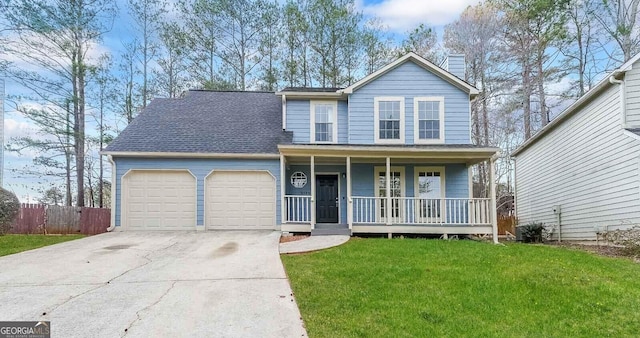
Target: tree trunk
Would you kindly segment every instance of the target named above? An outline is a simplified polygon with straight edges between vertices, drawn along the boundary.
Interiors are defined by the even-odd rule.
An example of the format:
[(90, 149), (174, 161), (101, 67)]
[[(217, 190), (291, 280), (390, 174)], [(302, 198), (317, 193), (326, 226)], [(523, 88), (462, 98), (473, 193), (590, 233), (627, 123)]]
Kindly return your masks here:
[(530, 66), (527, 60), (523, 60), (522, 64), (523, 70), (522, 92), (523, 98), (523, 108), (524, 130), (524, 137), (527, 141), (531, 136), (531, 101), (530, 78)]
[(538, 88), (539, 101), (540, 109), (540, 116), (542, 127), (546, 126), (549, 122), (549, 118), (548, 113), (546, 107), (546, 98), (544, 84), (544, 78), (545, 78), (543, 61), (544, 55), (544, 50), (538, 49), (537, 62), (537, 66), (538, 76), (536, 80)]
[(66, 133), (65, 140), (66, 138), (65, 151), (65, 176), (66, 182), (65, 186), (66, 190), (65, 192), (66, 196), (65, 205), (70, 207), (72, 204), (71, 177), (71, 145), (70, 147), (71, 142), (70, 138), (71, 132), (71, 112), (70, 101), (67, 104), (67, 109), (66, 118), (67, 116), (66, 125)]
[[(100, 208), (104, 208), (104, 169), (103, 156), (99, 155), (99, 173), (98, 192), (99, 196), (98, 197), (99, 201), (98, 203)], [(104, 122), (103, 118), (104, 108), (104, 103), (103, 92), (101, 95), (100, 111), (99, 132), (100, 133), (99, 138), (99, 147), (101, 153), (104, 145)]]
[(84, 153), (85, 147), (85, 72), (83, 42), (80, 36), (76, 36), (76, 41), (78, 54), (76, 60), (77, 60), (76, 67), (75, 87), (77, 92), (76, 103), (77, 110), (75, 124), (76, 129), (75, 132), (76, 163), (77, 185), (77, 206), (81, 207), (84, 206), (84, 189), (85, 155)]

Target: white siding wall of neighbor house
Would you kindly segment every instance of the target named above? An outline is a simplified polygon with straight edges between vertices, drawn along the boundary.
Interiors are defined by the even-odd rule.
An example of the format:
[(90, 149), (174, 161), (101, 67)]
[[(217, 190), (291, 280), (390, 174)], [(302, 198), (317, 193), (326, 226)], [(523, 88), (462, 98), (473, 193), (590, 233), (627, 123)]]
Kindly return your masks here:
[(633, 68), (626, 73), (625, 78), (626, 100), (627, 104), (626, 108), (627, 120), (627, 125), (630, 127), (640, 128), (640, 61), (638, 61), (633, 64)]
[[(640, 141), (624, 134), (622, 128), (622, 120), (618, 85), (611, 85), (577, 112), (535, 143), (516, 156), (516, 206), (520, 224), (538, 222), (558, 224), (552, 208), (558, 204), (561, 208), (561, 231), (563, 240), (596, 240), (596, 229), (607, 227), (611, 230), (640, 223)], [(552, 236), (557, 237), (557, 228)]]

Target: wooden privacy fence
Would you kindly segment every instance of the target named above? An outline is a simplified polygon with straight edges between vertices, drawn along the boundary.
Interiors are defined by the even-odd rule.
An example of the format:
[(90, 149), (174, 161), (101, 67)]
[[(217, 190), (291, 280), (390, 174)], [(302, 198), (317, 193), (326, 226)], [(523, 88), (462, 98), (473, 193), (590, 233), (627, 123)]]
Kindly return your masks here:
[(93, 235), (106, 232), (110, 224), (110, 209), (98, 208), (58, 206), (50, 206), (38, 204), (21, 204), (20, 211), (13, 224), (10, 232), (18, 234), (70, 234), (79, 233), (87, 235)]
[(505, 235), (507, 231), (513, 235), (515, 233), (516, 217), (512, 215), (499, 215), (497, 220), (498, 234), (501, 235)]

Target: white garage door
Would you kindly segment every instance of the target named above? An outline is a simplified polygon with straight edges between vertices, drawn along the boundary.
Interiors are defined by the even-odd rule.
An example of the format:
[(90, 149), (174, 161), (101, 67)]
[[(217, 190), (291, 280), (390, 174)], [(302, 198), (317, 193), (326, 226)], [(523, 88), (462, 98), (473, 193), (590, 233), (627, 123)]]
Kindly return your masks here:
[(141, 171), (135, 170), (125, 175), (123, 179), (123, 215), (122, 224), (125, 229), (150, 230), (195, 230), (196, 222), (196, 179), (187, 171)]
[(276, 202), (275, 189), (275, 180), (268, 172), (238, 171), (215, 171), (206, 179), (206, 195), (205, 199), (206, 207), (206, 224), (208, 229), (275, 229)]

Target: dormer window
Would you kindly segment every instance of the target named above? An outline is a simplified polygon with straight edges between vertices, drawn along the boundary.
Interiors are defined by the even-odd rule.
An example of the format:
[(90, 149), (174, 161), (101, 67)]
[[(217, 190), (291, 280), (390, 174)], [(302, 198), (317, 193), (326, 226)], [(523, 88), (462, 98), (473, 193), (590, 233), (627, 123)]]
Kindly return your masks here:
[(444, 143), (444, 97), (418, 97), (414, 99), (414, 143), (419, 144), (432, 143)]
[(311, 143), (336, 143), (337, 139), (337, 101), (311, 101), (311, 123), (310, 127)]
[(404, 143), (404, 97), (376, 97), (374, 101), (375, 127), (375, 137), (376, 143)]

